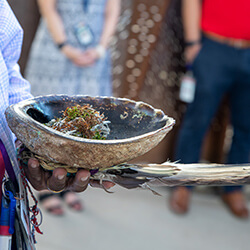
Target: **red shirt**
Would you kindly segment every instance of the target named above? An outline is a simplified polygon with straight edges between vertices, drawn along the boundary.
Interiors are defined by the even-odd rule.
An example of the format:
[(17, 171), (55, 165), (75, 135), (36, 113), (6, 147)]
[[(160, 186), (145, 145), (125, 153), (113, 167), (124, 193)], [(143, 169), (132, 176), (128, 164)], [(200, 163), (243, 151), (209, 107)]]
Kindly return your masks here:
[(232, 38), (250, 40), (250, 0), (203, 0), (202, 10), (201, 27), (203, 31), (215, 33), (222, 36)]

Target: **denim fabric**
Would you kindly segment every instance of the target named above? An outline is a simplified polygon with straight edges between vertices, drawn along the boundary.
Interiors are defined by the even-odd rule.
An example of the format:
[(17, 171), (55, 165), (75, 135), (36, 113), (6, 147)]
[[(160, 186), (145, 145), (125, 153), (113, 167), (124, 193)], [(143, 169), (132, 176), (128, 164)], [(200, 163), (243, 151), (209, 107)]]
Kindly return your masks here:
[[(195, 163), (199, 161), (200, 157), (202, 143), (206, 132), (225, 94), (229, 94), (230, 101), (231, 119), (232, 125), (234, 129), (234, 133), (231, 150), (230, 150), (227, 163), (235, 164), (240, 163), (247, 163), (249, 159), (250, 145), (250, 49), (238, 49), (204, 38), (203, 46), (193, 64), (193, 72), (197, 81), (196, 88), (195, 98), (193, 103), (189, 104), (185, 115), (177, 144), (176, 159), (183, 163)], [(232, 191), (240, 187), (236, 186), (227, 188)]]

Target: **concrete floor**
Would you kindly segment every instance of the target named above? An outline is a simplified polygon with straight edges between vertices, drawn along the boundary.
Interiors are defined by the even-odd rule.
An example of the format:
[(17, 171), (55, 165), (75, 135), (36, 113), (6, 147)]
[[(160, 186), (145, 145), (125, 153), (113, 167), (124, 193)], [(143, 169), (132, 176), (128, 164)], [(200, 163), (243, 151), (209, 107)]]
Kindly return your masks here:
[(170, 192), (166, 189), (160, 189), (161, 196), (153, 195), (150, 191), (140, 190), (128, 190), (118, 187), (114, 187), (115, 194), (109, 194), (102, 190), (91, 188), (79, 195), (85, 204), (85, 210), (80, 213), (74, 213), (66, 208), (66, 214), (62, 217), (55, 217), (43, 212), (44, 216), (44, 221), (41, 227), (44, 232), (43, 236), (36, 235), (38, 241), (37, 250), (111, 250), (115, 249), (120, 250), (156, 250), (160, 249), (177, 250), (250, 250), (250, 224), (248, 220), (243, 221), (232, 216), (224, 206), (219, 197), (209, 192), (200, 191), (195, 191), (192, 200), (192, 206), (189, 214), (182, 216), (175, 215), (167, 208), (167, 199)]

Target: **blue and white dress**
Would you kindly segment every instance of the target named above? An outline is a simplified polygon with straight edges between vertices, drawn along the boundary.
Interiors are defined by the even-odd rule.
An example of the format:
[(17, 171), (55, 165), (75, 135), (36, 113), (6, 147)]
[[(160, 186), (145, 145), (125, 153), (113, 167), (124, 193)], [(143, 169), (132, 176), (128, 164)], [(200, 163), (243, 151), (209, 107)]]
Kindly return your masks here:
[[(33, 95), (60, 94), (67, 94), (71, 95), (78, 94), (96, 96), (112, 96), (111, 75), (111, 63), (110, 54), (107, 52), (105, 56), (97, 61), (93, 66), (87, 67), (77, 67), (68, 59), (62, 54), (55, 44), (47, 28), (45, 21), (41, 19), (31, 50), (25, 74), (26, 79), (31, 83), (31, 91)], [(85, 5), (85, 0), (57, 0), (57, 9), (62, 19), (67, 37), (68, 43), (75, 47), (83, 49), (75, 34), (75, 27), (78, 23), (83, 21), (88, 24), (94, 34), (94, 38), (90, 47), (95, 47), (99, 42), (103, 29), (105, 15), (104, 14), (107, 0), (87, 0), (87, 8)]]

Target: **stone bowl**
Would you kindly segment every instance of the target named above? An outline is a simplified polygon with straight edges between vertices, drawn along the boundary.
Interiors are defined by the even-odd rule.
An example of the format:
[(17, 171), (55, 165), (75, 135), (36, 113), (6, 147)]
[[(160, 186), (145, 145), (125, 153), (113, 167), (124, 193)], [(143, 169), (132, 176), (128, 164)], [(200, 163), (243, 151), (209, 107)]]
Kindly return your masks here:
[[(33, 152), (53, 162), (65, 164), (72, 167), (91, 169), (107, 168), (128, 161), (146, 153), (158, 144), (172, 128), (175, 123), (174, 119), (167, 116), (162, 111), (142, 102), (136, 102), (125, 98), (103, 97), (94, 97), (78, 95), (77, 96), (57, 95), (50, 95), (33, 98), (23, 101), (8, 107), (5, 113), (8, 124), (14, 134)], [(68, 107), (78, 105), (88, 104), (101, 113), (110, 121), (110, 133), (106, 140), (86, 139), (64, 134), (49, 127), (43, 124), (54, 118), (61, 117), (64, 110)]]

